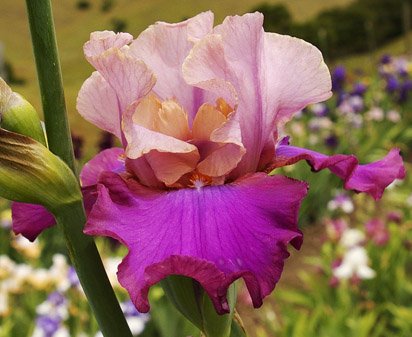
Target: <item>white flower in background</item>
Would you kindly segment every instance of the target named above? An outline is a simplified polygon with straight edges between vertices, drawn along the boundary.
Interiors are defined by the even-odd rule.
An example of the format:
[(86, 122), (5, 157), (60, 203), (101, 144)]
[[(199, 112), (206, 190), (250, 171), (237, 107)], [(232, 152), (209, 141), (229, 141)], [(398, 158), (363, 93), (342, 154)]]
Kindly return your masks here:
[(343, 114), (351, 114), (359, 112), (363, 110), (364, 106), (364, 101), (362, 97), (357, 95), (353, 95), (355, 96), (350, 96), (345, 98), (338, 107), (337, 109)]
[(113, 287), (121, 287), (118, 281), (117, 277), (117, 273), (118, 267), (122, 260), (122, 258), (118, 257), (110, 257), (103, 260), (103, 262), (104, 266), (110, 282)]
[(333, 274), (335, 277), (341, 280), (353, 278), (364, 279), (370, 279), (375, 277), (376, 273), (373, 269), (368, 266), (369, 259), (365, 248), (358, 246), (356, 246), (351, 248), (346, 252), (340, 265), (334, 269)]
[(396, 123), (400, 121), (401, 117), (399, 113), (395, 110), (391, 110), (387, 112), (386, 118), (390, 121), (394, 123)]
[(12, 273), (14, 268), (15, 268), (15, 262), (12, 260), (6, 255), (0, 255), (0, 280), (7, 278)]
[(36, 289), (40, 290), (44, 290), (51, 286), (54, 283), (52, 278), (50, 276), (49, 270), (42, 268), (38, 268), (40, 269), (34, 269), (32, 273), (28, 275), (27, 282), (31, 285)]
[(330, 130), (333, 125), (333, 122), (327, 117), (318, 117), (311, 119), (308, 125), (309, 129), (313, 131), (326, 130)]
[(343, 233), (339, 242), (341, 246), (342, 246), (347, 249), (350, 249), (355, 247), (363, 243), (365, 239), (365, 234), (361, 231), (357, 229), (347, 228)]
[(68, 277), (69, 269), (70, 267), (65, 256), (61, 254), (54, 254), (52, 261), (52, 265), (49, 270), (49, 276), (53, 281), (56, 285), (58, 291), (66, 291), (70, 286), (70, 281)]
[(346, 115), (346, 118), (348, 122), (352, 127), (357, 128), (357, 129), (362, 127), (363, 123), (363, 119), (361, 115), (359, 114), (353, 113), (351, 112)]
[(16, 293), (17, 293), (21, 292), (24, 284), (26, 283), (27, 279), (33, 271), (33, 269), (31, 266), (24, 264), (17, 264), (15, 267), (13, 272), (7, 280), (3, 282), (7, 281), (8, 287), (9, 292)]
[(40, 246), (37, 239), (33, 242), (31, 242), (27, 239), (21, 235), (16, 235), (18, 236), (14, 236), (12, 242), (11, 241), (11, 246), (26, 257), (30, 259), (37, 259), (40, 255), (41, 251)]
[(348, 214), (353, 212), (354, 208), (353, 202), (352, 201), (350, 197), (343, 193), (341, 193), (336, 195), (333, 199), (328, 202), (327, 208), (331, 211), (341, 210), (345, 213)]
[(384, 118), (384, 112), (382, 108), (378, 107), (373, 107), (366, 113), (366, 117), (368, 120), (377, 121), (382, 121)]

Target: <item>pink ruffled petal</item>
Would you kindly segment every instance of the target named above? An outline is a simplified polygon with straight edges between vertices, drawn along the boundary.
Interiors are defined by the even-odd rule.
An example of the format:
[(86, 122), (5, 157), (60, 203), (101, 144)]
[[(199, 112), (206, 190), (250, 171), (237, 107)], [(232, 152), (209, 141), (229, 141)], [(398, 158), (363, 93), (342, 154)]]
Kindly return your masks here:
[(98, 127), (113, 134), (121, 140), (121, 133), (120, 114), (118, 101), (116, 93), (108, 83), (98, 72), (94, 72), (83, 84), (79, 92), (77, 99), (77, 109), (81, 116)]
[(293, 164), (301, 160), (306, 160), (315, 172), (327, 168), (344, 181), (344, 187), (359, 192), (364, 192), (369, 194), (375, 199), (380, 199), (385, 188), (396, 179), (403, 179), (405, 176), (405, 170), (399, 149), (393, 149), (381, 160), (368, 164), (360, 165), (357, 158), (352, 155), (345, 155), (341, 154), (329, 156), (313, 151), (288, 145), (285, 141), (282, 141), (276, 150), (276, 157), (272, 167), (280, 167)]
[(133, 55), (142, 60), (152, 69), (158, 79), (154, 89), (157, 95), (163, 99), (175, 98), (185, 109), (189, 114), (190, 120), (192, 120), (199, 106), (203, 103), (202, 98), (203, 94), (201, 90), (188, 85), (183, 79), (181, 68), (184, 60), (193, 46), (194, 42), (210, 32), (213, 27), (213, 13), (209, 11), (198, 15), (181, 23), (171, 24), (163, 22), (159, 22), (145, 30), (140, 35), (130, 46), (130, 50)]
[(273, 33), (264, 33), (264, 55), (262, 68), (264, 76), (262, 91), (264, 92), (263, 108), (267, 113), (269, 118), (268, 123), (274, 123), (278, 127), (291, 120), (294, 114), (309, 104), (324, 101), (331, 97), (331, 77), (327, 66), (323, 60), (321, 52), (313, 45), (303, 40), (285, 35), (281, 35)]
[(144, 62), (131, 55), (127, 49), (110, 49), (102, 54), (94, 57), (94, 66), (115, 92), (118, 100), (119, 109), (121, 113), (124, 112), (129, 105), (148, 94), (154, 85), (156, 80), (153, 74), (148, 68)]
[(98, 199), (89, 217), (85, 230), (86, 234), (109, 236), (119, 240), (129, 248), (129, 253), (120, 266), (118, 273), (119, 281), (129, 292), (132, 299), (139, 311), (144, 312), (150, 310), (147, 297), (150, 287), (169, 275), (178, 274), (194, 278), (203, 286), (210, 296), (218, 312), (223, 313), (228, 311), (226, 296), (228, 286), (237, 278), (244, 277), (255, 307), (262, 305), (262, 299), (272, 291), (280, 277), (285, 259), (289, 256), (286, 246), (290, 241), (295, 248), (300, 248), (302, 236), (297, 227), (298, 212), (301, 201), (307, 193), (307, 184), (281, 176), (268, 176), (262, 173), (258, 173), (228, 185), (203, 187), (199, 189), (184, 189), (165, 191), (155, 190), (146, 188), (132, 180), (123, 180), (119, 175), (109, 174), (102, 176)]
[(216, 27), (213, 34), (207, 36), (197, 43), (183, 65), (184, 79), (190, 84), (215, 93), (223, 92), (227, 101), (232, 86), (237, 93), (239, 101), (237, 110), (242, 130), (242, 141), (247, 151), (235, 172), (236, 177), (247, 173), (257, 170), (263, 149), (267, 149), (268, 143), (276, 129), (278, 123), (283, 123), (292, 117), (293, 113), (307, 105), (330, 97), (331, 82), (329, 73), (320, 53), (315, 47), (299, 39), (266, 33), (262, 30), (263, 16), (259, 13), (254, 13), (226, 18), (222, 24)]
[(98, 183), (99, 178), (102, 173), (106, 171), (118, 173), (125, 171), (125, 161), (124, 150), (120, 148), (111, 148), (103, 151), (98, 154), (92, 159), (84, 165), (80, 174), (80, 180), (83, 187), (94, 185)]
[(95, 67), (94, 61), (96, 57), (100, 55), (106, 51), (112, 48), (119, 49), (133, 41), (133, 36), (128, 33), (115, 33), (111, 31), (98, 31), (90, 34), (90, 40), (84, 44), (84, 53), (89, 62)]

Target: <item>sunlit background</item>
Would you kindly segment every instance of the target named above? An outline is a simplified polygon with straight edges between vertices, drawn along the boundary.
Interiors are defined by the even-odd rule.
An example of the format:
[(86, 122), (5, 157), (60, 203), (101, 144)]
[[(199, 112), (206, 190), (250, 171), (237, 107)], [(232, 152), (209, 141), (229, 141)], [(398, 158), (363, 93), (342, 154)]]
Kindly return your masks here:
[[(112, 146), (114, 140), (81, 118), (75, 109), (77, 92), (93, 70), (83, 57), (82, 47), (92, 31), (101, 30), (127, 31), (136, 36), (149, 25), (157, 21), (178, 22), (206, 10), (213, 10), (217, 24), (226, 16), (258, 10), (265, 13), (265, 30), (300, 37), (316, 45), (322, 52), (332, 74), (334, 95), (328, 102), (311, 106), (299, 113), (283, 132), (292, 136), (294, 144), (326, 153), (356, 153), (362, 162), (380, 159), (392, 147), (399, 147), (410, 170), (412, 137), (412, 38), (411, 34), (412, 0), (242, 0), (66, 0), (54, 2), (54, 13), (67, 105), (79, 167), (100, 150)], [(302, 207), (300, 223), (305, 234), (305, 241), (301, 252), (294, 252), (288, 261), (280, 283), (261, 309), (253, 310), (246, 292), (240, 291), (238, 308), (248, 333), (253, 337), (285, 336), (296, 337), (369, 337), (412, 336), (412, 211), (412, 183), (410, 177), (392, 184), (381, 201), (375, 204), (370, 197), (343, 191), (341, 182), (325, 172), (311, 174), (305, 163), (283, 170), (287, 175), (309, 181), (311, 190)], [(0, 200), (0, 337), (29, 337), (98, 336), (98, 327), (93, 319), (68, 258), (59, 228), (51, 228), (33, 244), (11, 234), (9, 204)], [(41, 106), (24, 0), (0, 0), (0, 75), (41, 112)], [(160, 288), (152, 290), (153, 311), (147, 316), (134, 311), (116, 280), (115, 271), (125, 250), (109, 240), (98, 240), (107, 270), (117, 290), (130, 324), (137, 336), (179, 337), (192, 335), (191, 328), (178, 314), (173, 318), (165, 315), (164, 307), (169, 306)]]

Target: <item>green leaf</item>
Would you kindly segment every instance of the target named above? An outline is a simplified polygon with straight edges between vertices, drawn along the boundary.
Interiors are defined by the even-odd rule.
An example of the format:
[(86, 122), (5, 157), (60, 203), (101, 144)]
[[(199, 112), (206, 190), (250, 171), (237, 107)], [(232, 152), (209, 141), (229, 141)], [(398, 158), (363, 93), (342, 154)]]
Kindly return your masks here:
[(175, 307), (207, 337), (229, 337), (231, 329), (236, 299), (236, 289), (234, 284), (228, 289), (228, 299), (230, 310), (230, 314), (221, 315), (217, 314), (213, 304), (209, 297), (198, 282), (186, 277), (173, 275), (160, 282), (164, 291)]
[(71, 203), (82, 200), (80, 189), (76, 178), (72, 172), (62, 160), (51, 152), (44, 146), (31, 138), (12, 132), (0, 128), (0, 196), (10, 200), (30, 203), (41, 204), (54, 213), (60, 208)]

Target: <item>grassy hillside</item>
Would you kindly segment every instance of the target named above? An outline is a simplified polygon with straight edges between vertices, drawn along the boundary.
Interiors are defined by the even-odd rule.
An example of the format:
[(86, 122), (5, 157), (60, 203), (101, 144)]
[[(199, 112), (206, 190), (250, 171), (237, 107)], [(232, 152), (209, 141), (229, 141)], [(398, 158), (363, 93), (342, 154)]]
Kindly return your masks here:
[[(95, 142), (97, 134), (95, 128), (82, 120), (75, 111), (75, 101), (77, 93), (83, 81), (88, 77), (92, 70), (83, 57), (82, 46), (92, 31), (107, 29), (112, 29), (112, 19), (117, 18), (127, 21), (127, 30), (136, 36), (146, 27), (157, 20), (175, 22), (205, 10), (212, 9), (215, 13), (217, 23), (229, 14), (242, 14), (257, 6), (263, 0), (211, 0), (207, 1), (195, 0), (115, 0), (115, 5), (109, 13), (102, 13), (100, 9), (101, 0), (91, 0), (91, 9), (80, 11), (76, 7), (77, 0), (66, 0), (64, 1), (54, 1), (54, 12), (66, 94), (66, 98), (73, 131), (78, 134), (88, 135), (88, 145)], [(15, 90), (27, 97), (40, 111), (40, 102), (28, 27), (25, 8), (23, 0), (0, 0), (0, 41), (4, 44), (7, 60), (11, 62), (17, 76), (25, 80), (25, 86), (15, 86)], [(287, 5), (297, 20), (303, 20), (315, 14), (320, 10), (334, 6), (347, 4), (352, 0), (267, 0), (271, 3), (281, 2)]]

